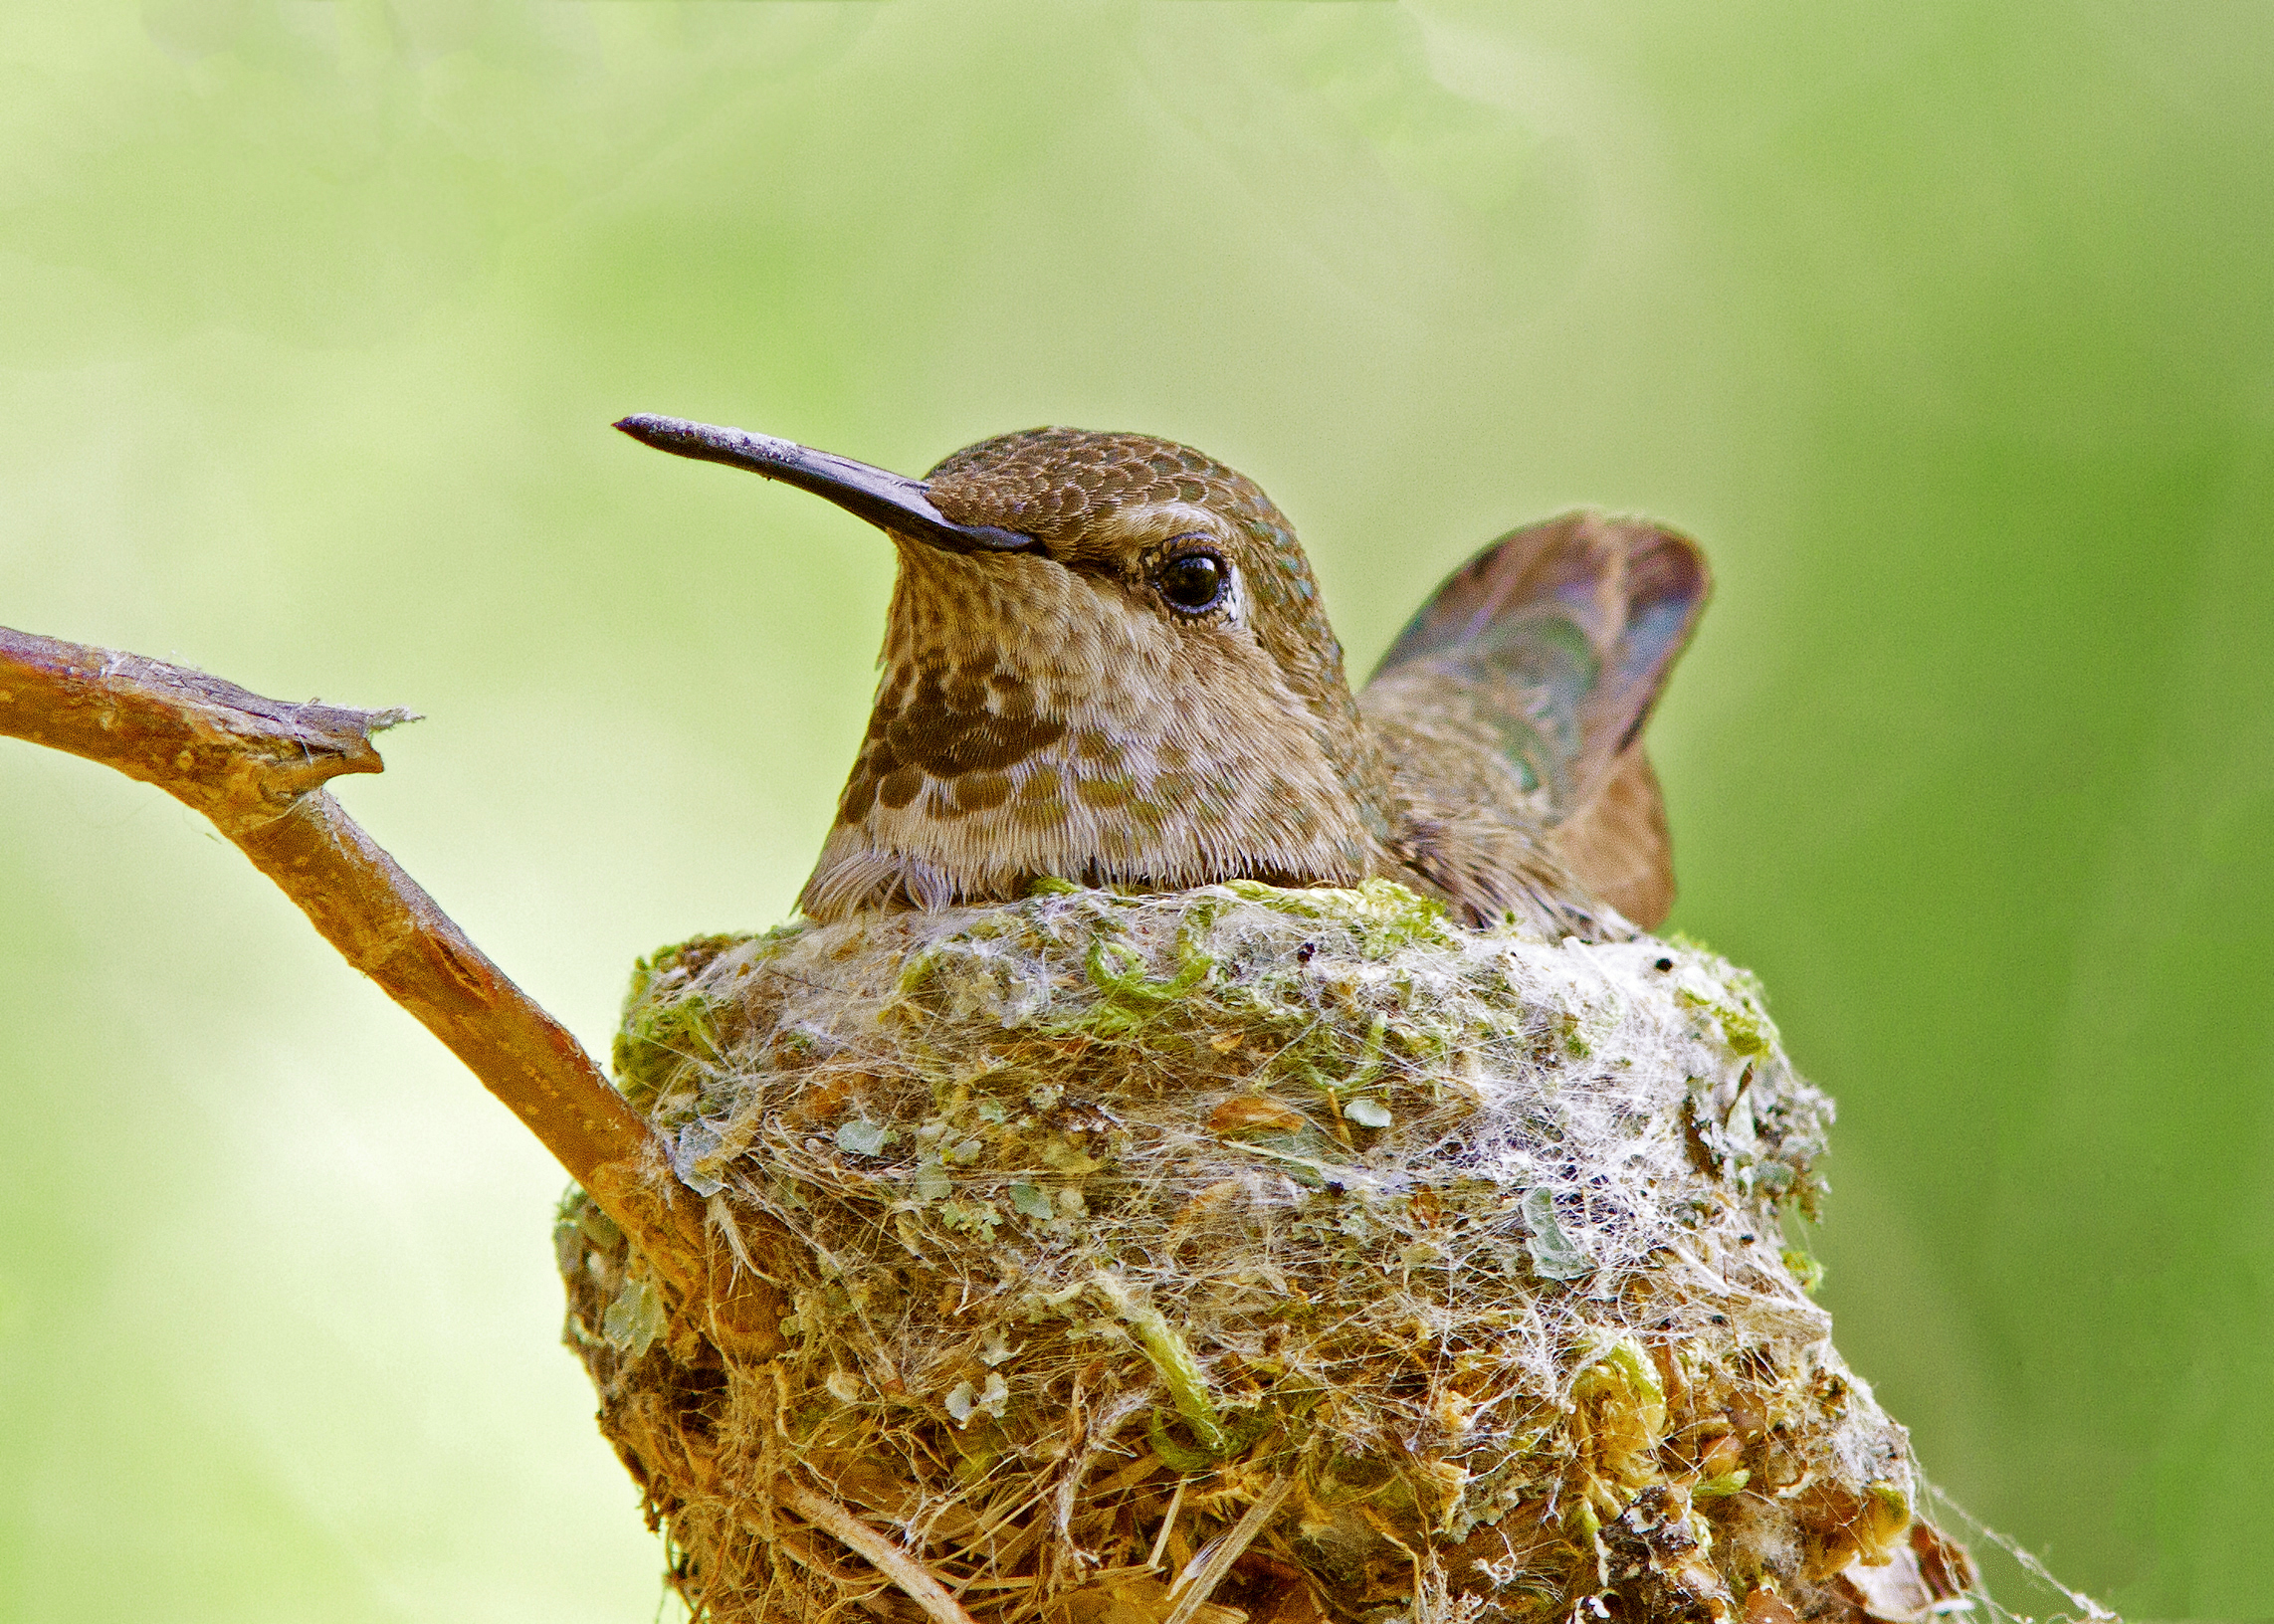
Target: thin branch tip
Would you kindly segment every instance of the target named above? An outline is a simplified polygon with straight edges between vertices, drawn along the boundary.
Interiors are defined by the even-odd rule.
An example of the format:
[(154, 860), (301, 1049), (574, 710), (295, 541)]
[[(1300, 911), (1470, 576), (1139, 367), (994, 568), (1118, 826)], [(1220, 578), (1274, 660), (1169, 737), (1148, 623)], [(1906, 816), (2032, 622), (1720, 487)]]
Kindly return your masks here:
[[(657, 1138), (568, 1032), (479, 950), (439, 907), (339, 806), (323, 786), (334, 776), (383, 770), (371, 734), (421, 718), (403, 707), (368, 710), (270, 699), (191, 668), (0, 627), (0, 733), (85, 757), (159, 788), (203, 814), (303, 910), (328, 942), (441, 1040), (537, 1137), (685, 1296), (708, 1291), (696, 1261), (705, 1255), (703, 1210), (683, 1187), (644, 1188), (645, 1170), (667, 1165)], [(722, 1314), (760, 1338), (778, 1317), (746, 1285), (720, 1304)]]

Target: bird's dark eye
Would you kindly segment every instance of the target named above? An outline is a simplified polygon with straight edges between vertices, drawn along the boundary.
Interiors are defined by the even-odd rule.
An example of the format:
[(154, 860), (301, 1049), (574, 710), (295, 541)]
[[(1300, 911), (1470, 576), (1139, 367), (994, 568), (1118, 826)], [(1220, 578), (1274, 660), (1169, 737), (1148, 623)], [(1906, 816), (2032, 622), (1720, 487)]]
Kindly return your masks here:
[(1155, 589), (1172, 608), (1188, 616), (1204, 613), (1220, 605), (1228, 592), (1231, 578), (1230, 566), (1219, 554), (1211, 550), (1197, 549), (1171, 555), (1157, 567), (1154, 579)]

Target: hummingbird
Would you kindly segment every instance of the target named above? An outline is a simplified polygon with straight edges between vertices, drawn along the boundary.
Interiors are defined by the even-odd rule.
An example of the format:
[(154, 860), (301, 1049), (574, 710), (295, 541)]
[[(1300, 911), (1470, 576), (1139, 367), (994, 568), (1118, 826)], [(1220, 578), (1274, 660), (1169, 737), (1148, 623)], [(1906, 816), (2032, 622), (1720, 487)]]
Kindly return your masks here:
[(1662, 796), (1640, 733), (1711, 590), (1707, 563), (1694, 541), (1661, 525), (1577, 511), (1494, 540), (1436, 589), (1354, 696), (1309, 563), (1287, 518), (1253, 481), (1196, 450), (1148, 435), (1044, 427), (977, 441), (915, 479), (769, 436), (669, 417), (635, 414), (614, 426), (652, 448), (747, 470), (821, 497), (885, 531), (899, 553), (873, 712), (799, 910), (824, 923), (871, 911), (1013, 901), (1042, 880), (1165, 892), (1244, 878), (1283, 887), (1346, 887), (1384, 876), (1437, 899), (1474, 927), (1512, 922), (1591, 940), (1661, 923), (1674, 893)]

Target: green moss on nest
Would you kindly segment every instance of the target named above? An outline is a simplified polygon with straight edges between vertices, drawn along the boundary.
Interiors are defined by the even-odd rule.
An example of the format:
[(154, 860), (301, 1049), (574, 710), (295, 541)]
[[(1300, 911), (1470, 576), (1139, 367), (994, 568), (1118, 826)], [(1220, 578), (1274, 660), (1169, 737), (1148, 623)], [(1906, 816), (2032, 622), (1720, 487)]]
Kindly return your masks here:
[[(1214, 1574), (1211, 1604), (1275, 1619), (1548, 1621), (1593, 1595), (1628, 1619), (1729, 1619), (1758, 1590), (1812, 1617), (1842, 1617), (1850, 1562), (1903, 1554), (1913, 1484), (1904, 1437), (1831, 1351), (1826, 1320), (1785, 1266), (1777, 1212), (1811, 1197), (1831, 1106), (1787, 1067), (1752, 980), (1705, 950), (1648, 939), (1587, 944), (1462, 930), (1404, 888), (1377, 882), (1347, 893), (1235, 885), (1143, 899), (1053, 886), (1006, 908), (889, 915), (682, 944), (639, 966), (617, 1050), (617, 1074), (740, 1258), (783, 1293), (785, 1352), (757, 1362), (723, 1351), (696, 1326), (656, 1324), (637, 1266), (579, 1215), (561, 1224), (572, 1335), (603, 1395), (607, 1428), (672, 1535), (689, 1601), (721, 1618), (809, 1618), (847, 1601), (860, 1575), (783, 1537), (772, 1485), (792, 1476), (902, 1537), (978, 1618), (1146, 1621), (1191, 1604), (1176, 1575)], [(1256, 1505), (1270, 1510), (1229, 1568), (1197, 1554)]]

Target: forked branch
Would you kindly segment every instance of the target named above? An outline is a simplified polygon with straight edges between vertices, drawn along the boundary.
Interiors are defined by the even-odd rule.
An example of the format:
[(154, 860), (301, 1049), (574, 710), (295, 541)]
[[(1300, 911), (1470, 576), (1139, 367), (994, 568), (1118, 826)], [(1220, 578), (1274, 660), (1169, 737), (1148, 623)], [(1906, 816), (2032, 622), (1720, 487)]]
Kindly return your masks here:
[[(75, 753), (154, 785), (204, 814), (300, 907), (334, 947), (440, 1038), (532, 1132), (632, 1239), (683, 1300), (709, 1283), (703, 1260), (714, 1254), (699, 1203), (671, 1177), (643, 1178), (643, 1167), (660, 1168), (653, 1135), (569, 1033), (489, 960), (411, 878), (347, 816), (323, 786), (335, 776), (383, 769), (370, 735), (411, 717), (409, 712), (282, 703), (187, 668), (0, 628), (0, 733)], [(734, 1294), (710, 1291), (712, 1315)], [(771, 1326), (759, 1314), (750, 1329)]]

